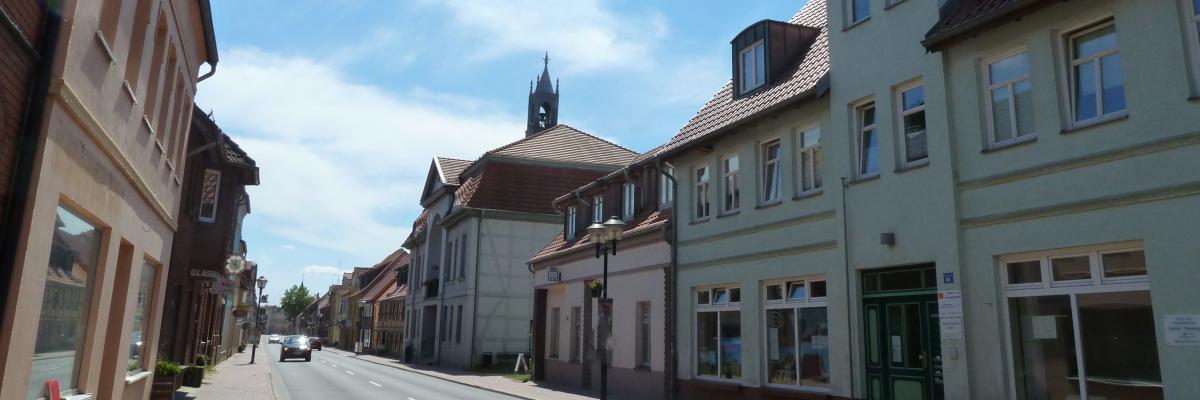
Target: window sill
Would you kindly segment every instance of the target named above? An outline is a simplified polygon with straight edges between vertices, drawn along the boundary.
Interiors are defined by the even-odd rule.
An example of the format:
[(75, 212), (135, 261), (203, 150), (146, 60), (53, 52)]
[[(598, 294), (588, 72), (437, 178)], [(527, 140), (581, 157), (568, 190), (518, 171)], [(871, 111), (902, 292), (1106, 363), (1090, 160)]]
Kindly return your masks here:
[(153, 373), (150, 371), (142, 371), (142, 372), (129, 376), (125, 376), (125, 382), (127, 385), (135, 383), (146, 378)]
[(155, 132), (155, 131), (147, 116), (143, 115), (142, 121), (147, 130), (150, 135), (150, 136), (154, 136)]
[(853, 179), (847, 183), (852, 186), (877, 180), (880, 178), (880, 175), (878, 173), (871, 175), (862, 177), (858, 177)]
[(980, 153), (984, 154), (1006, 149), (1029, 143), (1037, 142), (1037, 138), (1036, 134), (1032, 134), (992, 145), (981, 150)]
[(707, 222), (712, 219), (710, 218), (712, 217), (704, 217), (706, 218), (699, 219), (695, 219), (689, 222), (689, 225), (694, 225)]
[(896, 173), (902, 173), (914, 170), (928, 166), (930, 162), (928, 158), (922, 160), (904, 165), (895, 169), (893, 172)]
[(90, 400), (94, 398), (94, 394), (90, 393), (82, 393), (84, 394), (80, 394), (65, 396), (61, 398), (64, 400)]
[(96, 32), (96, 37), (97, 41), (105, 53), (110, 62), (111, 67), (116, 65), (116, 59), (111, 47), (108, 42), (104, 37), (102, 31), (98, 30)]
[(803, 192), (797, 195), (793, 196), (792, 200), (801, 200), (818, 196), (823, 194), (823, 189), (817, 188), (807, 192)]
[(134, 90), (127, 80), (123, 80), (123, 84), (122, 85), (126, 94), (127, 94), (134, 105), (139, 104)]
[(1073, 125), (1070, 127), (1061, 131), (1060, 134), (1068, 134), (1117, 121), (1127, 119), (1130, 115), (1126, 112), (1121, 112), (1121, 113), (1086, 122)]
[(720, 213), (716, 216), (718, 219), (735, 216), (739, 214), (741, 210), (739, 209), (734, 209), (736, 210), (731, 210), (726, 212)]
[(868, 16), (858, 21), (852, 22), (842, 29), (842, 32), (846, 32), (859, 26), (864, 24), (870, 20), (872, 16)]
[(769, 202), (763, 203), (756, 206), (755, 209), (763, 209), (773, 207), (782, 204), (782, 199), (777, 199)]

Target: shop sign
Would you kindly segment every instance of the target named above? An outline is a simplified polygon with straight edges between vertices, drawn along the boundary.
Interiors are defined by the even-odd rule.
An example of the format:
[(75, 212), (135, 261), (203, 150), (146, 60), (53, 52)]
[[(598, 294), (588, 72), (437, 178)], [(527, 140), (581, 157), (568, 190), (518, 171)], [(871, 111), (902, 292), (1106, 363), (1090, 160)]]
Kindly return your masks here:
[(213, 294), (230, 294), (234, 292), (235, 287), (233, 280), (226, 277), (219, 277), (213, 284), (208, 291)]
[(547, 280), (550, 282), (559, 282), (561, 279), (560, 272), (554, 267), (550, 267), (547, 272)]
[(241, 272), (246, 268), (247, 262), (240, 256), (235, 254), (230, 256), (227, 260), (226, 267), (226, 271), (230, 274), (236, 274)]
[(1165, 337), (1168, 346), (1200, 346), (1200, 314), (1183, 314), (1179, 315), (1166, 315), (1164, 323), (1165, 327)]
[(194, 278), (206, 279), (211, 280), (216, 280), (220, 278), (221, 274), (217, 271), (208, 270), (204, 269), (190, 269), (190, 276)]

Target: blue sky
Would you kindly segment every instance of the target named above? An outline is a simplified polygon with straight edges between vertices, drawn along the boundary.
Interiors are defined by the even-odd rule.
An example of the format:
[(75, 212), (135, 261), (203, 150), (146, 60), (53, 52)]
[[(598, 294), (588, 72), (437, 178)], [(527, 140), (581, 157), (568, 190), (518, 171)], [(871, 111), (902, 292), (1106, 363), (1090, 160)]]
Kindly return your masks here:
[(259, 163), (262, 185), (249, 189), (252, 209), (244, 230), (250, 256), (270, 282), (266, 292), (276, 304), (285, 289), (304, 280), (309, 288), (323, 293), (341, 271), (374, 264), (400, 246), (419, 210), (418, 196), (433, 155), (473, 159), (485, 151), (523, 137), (529, 83), (542, 70), (542, 53), (549, 50), (551, 77), (561, 80), (560, 121), (637, 151), (645, 151), (669, 139), (730, 75), (729, 40), (746, 26), (763, 19), (787, 20), (805, 1), (779, 1), (419, 0), (407, 1), (291, 1), (213, 1), (213, 16), (221, 60), (215, 76), (199, 85), (197, 103)]

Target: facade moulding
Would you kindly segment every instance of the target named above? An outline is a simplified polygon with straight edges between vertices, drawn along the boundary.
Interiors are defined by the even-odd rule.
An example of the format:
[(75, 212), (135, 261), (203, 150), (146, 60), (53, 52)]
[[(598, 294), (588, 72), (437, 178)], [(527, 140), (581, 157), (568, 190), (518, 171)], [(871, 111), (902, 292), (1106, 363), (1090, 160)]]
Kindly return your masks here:
[(679, 241), (678, 246), (684, 247), (737, 237), (760, 232), (782, 228), (795, 225), (814, 222), (836, 217), (836, 210), (830, 209), (796, 217), (778, 221), (771, 223), (733, 230), (727, 232), (691, 239)]
[(1200, 182), (1189, 183), (1117, 195), (1101, 197), (1001, 213), (969, 218), (963, 218), (960, 223), (963, 229), (969, 229), (992, 225), (1008, 223), (1111, 208), (1188, 196), (1200, 195)]
[(822, 250), (835, 249), (839, 246), (837, 240), (830, 240), (782, 248), (713, 259), (688, 263), (679, 263), (680, 269), (694, 269), (716, 265), (730, 264), (751, 261), (768, 258), (773, 258)]

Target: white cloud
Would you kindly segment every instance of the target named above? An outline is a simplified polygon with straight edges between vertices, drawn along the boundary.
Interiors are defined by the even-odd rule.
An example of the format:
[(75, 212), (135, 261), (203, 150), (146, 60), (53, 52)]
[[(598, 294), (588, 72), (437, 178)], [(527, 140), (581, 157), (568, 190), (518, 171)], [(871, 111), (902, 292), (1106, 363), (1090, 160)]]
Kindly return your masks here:
[(302, 273), (306, 275), (332, 275), (336, 276), (341, 274), (345, 272), (351, 272), (341, 270), (337, 267), (331, 266), (327, 266), (311, 265), (303, 268)]
[(452, 20), (462, 33), (481, 43), (473, 56), (478, 60), (490, 60), (500, 56), (516, 53), (539, 53), (548, 49), (552, 59), (561, 61), (565, 73), (637, 69), (654, 67), (653, 49), (667, 34), (668, 29), (665, 17), (655, 11), (646, 10), (640, 15), (619, 15), (605, 7), (600, 0), (570, 0), (556, 1), (522, 0), (476, 0), (472, 1), (452, 0), (425, 0), (430, 4), (436, 4), (450, 11)]
[(522, 136), (523, 118), (502, 112), (494, 105), (469, 97), (431, 93), (418, 87), (401, 94), (351, 81), (339, 67), (300, 57), (290, 57), (242, 48), (225, 52), (219, 73), (202, 85), (197, 103), (203, 108), (214, 110), (214, 120), (256, 160), (261, 170), (261, 186), (247, 188), (254, 204), (255, 225), (285, 242), (345, 252), (370, 258), (385, 255), (398, 248), (419, 208), (416, 204), (432, 155), (470, 158)]

